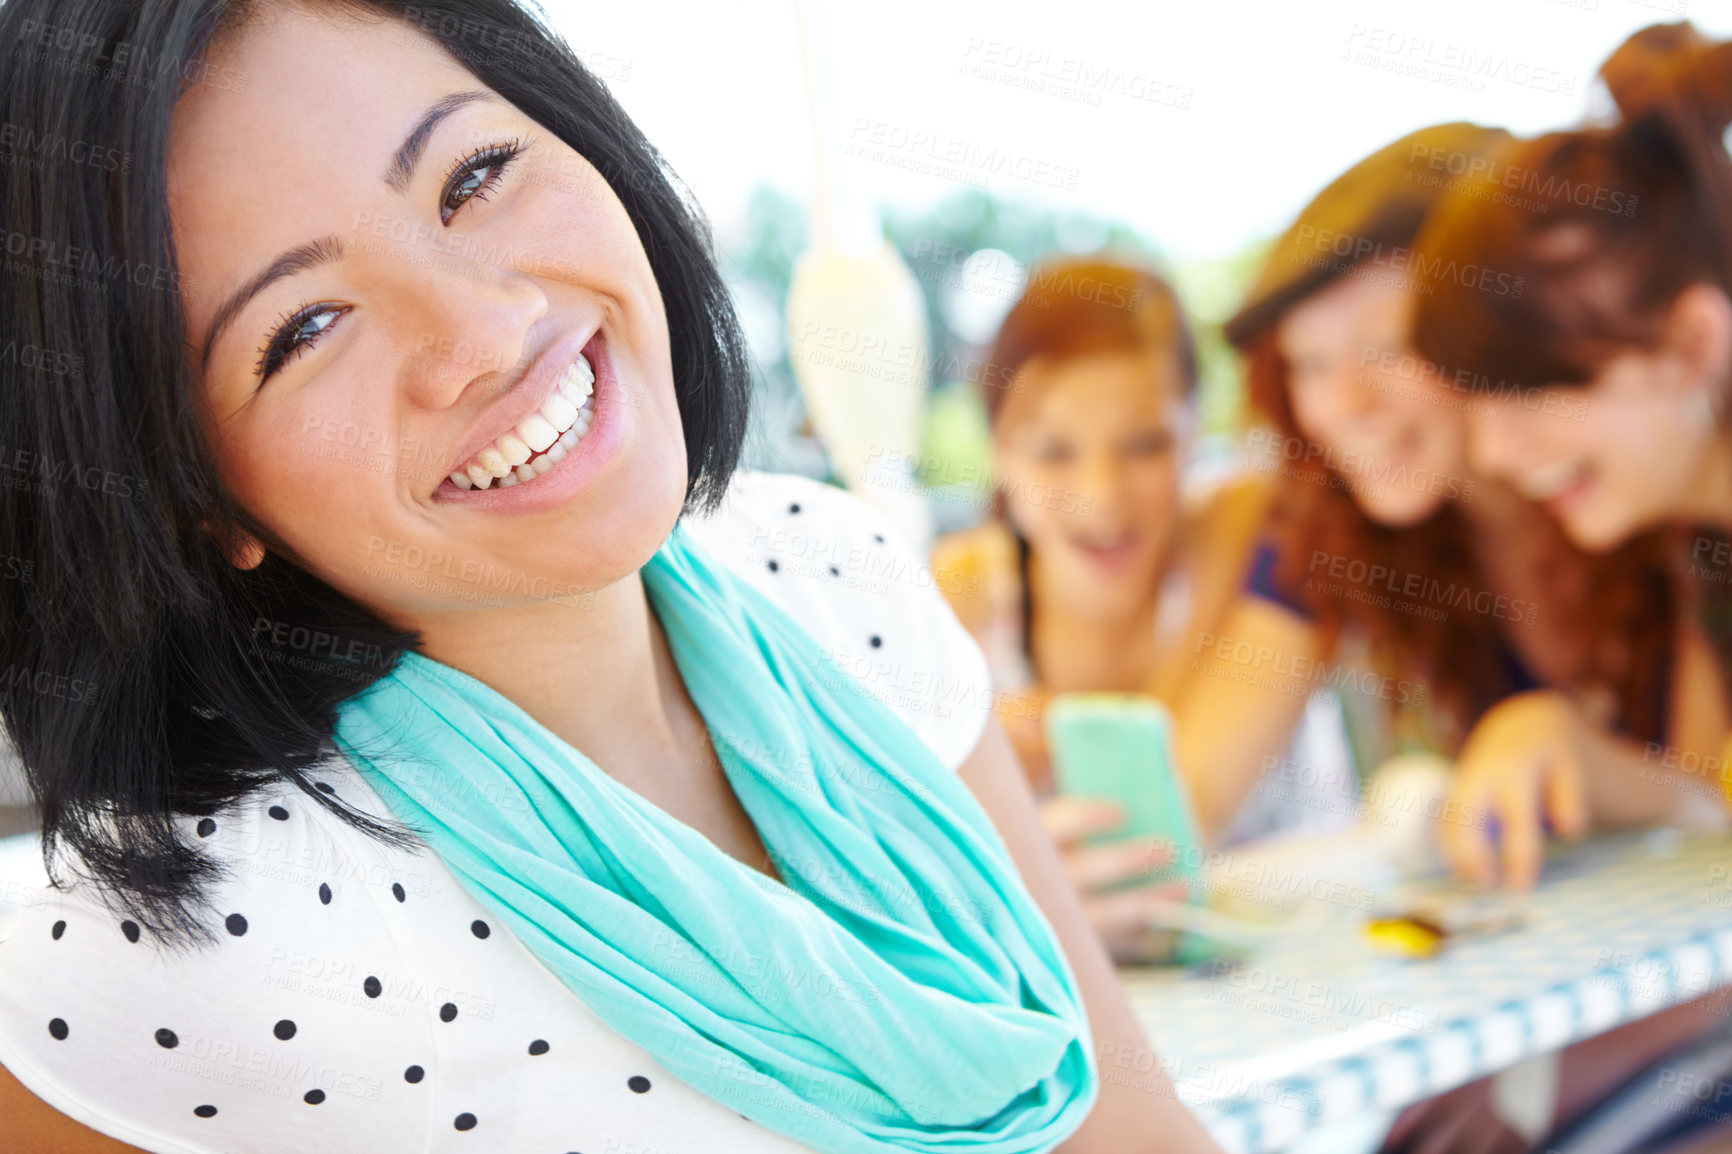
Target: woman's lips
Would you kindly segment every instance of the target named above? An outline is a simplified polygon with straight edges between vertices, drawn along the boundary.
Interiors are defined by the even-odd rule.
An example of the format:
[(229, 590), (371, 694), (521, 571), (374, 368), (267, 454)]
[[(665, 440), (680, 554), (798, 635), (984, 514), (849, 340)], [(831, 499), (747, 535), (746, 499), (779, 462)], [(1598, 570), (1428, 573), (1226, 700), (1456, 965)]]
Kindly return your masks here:
[(1592, 470), (1584, 466), (1567, 485), (1542, 502), (1544, 507), (1555, 516), (1562, 516), (1586, 500), (1593, 486), (1594, 478)]
[(435, 490), (434, 500), (480, 511), (520, 513), (537, 512), (560, 507), (587, 487), (617, 454), (625, 434), (625, 406), (618, 402), (624, 391), (608, 353), (605, 336), (598, 330), (581, 351), (593, 369), (595, 379), (588, 409), (594, 411), (587, 428), (561, 460), (529, 480), (506, 487), (462, 490), (448, 478)]
[(553, 392), (531, 413), (510, 430), (472, 456), (463, 469), (451, 473), (447, 481), (459, 490), (506, 488), (540, 479), (574, 450), (591, 425), (595, 413), (591, 404), (594, 372), (585, 355), (578, 353), (562, 374)]
[(1098, 542), (1071, 537), (1071, 543), (1074, 548), (1097, 567), (1110, 571), (1119, 571), (1130, 565), (1140, 553), (1142, 538), (1139, 534), (1124, 534), (1114, 540)]
[(1518, 487), (1523, 495), (1555, 512), (1578, 501), (1590, 486), (1593, 479), (1592, 468), (1584, 461), (1557, 463), (1534, 471), (1521, 478)]

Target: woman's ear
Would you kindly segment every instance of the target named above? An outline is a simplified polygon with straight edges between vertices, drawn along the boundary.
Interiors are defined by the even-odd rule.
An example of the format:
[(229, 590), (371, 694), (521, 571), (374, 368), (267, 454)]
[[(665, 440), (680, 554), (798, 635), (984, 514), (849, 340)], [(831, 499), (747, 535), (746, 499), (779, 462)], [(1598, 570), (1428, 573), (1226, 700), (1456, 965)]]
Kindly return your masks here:
[[(235, 568), (245, 571), (256, 569), (263, 561), (266, 555), (266, 547), (256, 537), (236, 527), (229, 538), (222, 545), (225, 557)], [(203, 520), (200, 525), (204, 533), (214, 538), (221, 539), (209, 520)]]
[(1672, 305), (1666, 326), (1665, 345), (1682, 363), (1689, 387), (1703, 389), (1716, 416), (1727, 413), (1728, 389), (1732, 387), (1732, 299), (1718, 286), (1700, 282), (1683, 291)]
[(263, 544), (256, 538), (243, 532), (237, 532), (235, 539), (227, 551), (229, 561), (238, 569), (245, 571), (256, 569), (265, 560), (266, 550)]

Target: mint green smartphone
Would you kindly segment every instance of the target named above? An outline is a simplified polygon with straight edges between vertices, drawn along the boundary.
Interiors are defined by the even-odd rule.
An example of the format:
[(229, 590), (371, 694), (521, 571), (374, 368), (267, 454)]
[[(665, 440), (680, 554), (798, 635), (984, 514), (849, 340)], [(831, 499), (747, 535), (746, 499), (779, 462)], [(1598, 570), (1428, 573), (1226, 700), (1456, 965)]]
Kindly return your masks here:
[(1110, 799), (1125, 807), (1126, 821), (1121, 828), (1090, 839), (1101, 843), (1152, 836), (1171, 847), (1169, 863), (1155, 871), (1155, 880), (1185, 880), (1196, 894), (1201, 880), (1202, 849), (1186, 788), (1179, 779), (1172, 753), (1172, 720), (1166, 708), (1153, 697), (1136, 693), (1074, 692), (1054, 696), (1045, 715), (1046, 737), (1060, 794)]
[[(1123, 805), (1127, 819), (1122, 827), (1089, 840), (1104, 843), (1138, 837), (1154, 837), (1169, 847), (1168, 861), (1132, 884), (1185, 881), (1191, 905), (1202, 905), (1206, 899), (1203, 872), (1204, 849), (1186, 787), (1180, 780), (1172, 750), (1172, 716), (1154, 697), (1136, 693), (1072, 692), (1056, 695), (1048, 705), (1044, 723), (1057, 786), (1062, 795), (1111, 799)], [(1174, 960), (1195, 965), (1228, 951), (1219, 944), (1190, 932), (1179, 934)]]

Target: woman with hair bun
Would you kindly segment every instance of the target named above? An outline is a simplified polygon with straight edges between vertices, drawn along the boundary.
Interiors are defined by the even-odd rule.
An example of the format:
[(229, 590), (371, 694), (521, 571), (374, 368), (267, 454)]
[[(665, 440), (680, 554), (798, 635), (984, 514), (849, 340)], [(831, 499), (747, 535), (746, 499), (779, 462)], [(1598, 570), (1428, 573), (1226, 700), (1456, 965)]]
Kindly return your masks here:
[[(1417, 303), (1413, 342), (1425, 357), (1445, 366), (1478, 403), (1467, 432), (1473, 465), (1545, 507), (1579, 548), (1606, 554), (1647, 533), (1670, 530), (1671, 576), (1706, 642), (1677, 680), (1701, 736), (1690, 746), (1675, 736), (1635, 771), (1649, 777), (1672, 764), (1726, 765), (1725, 757), (1702, 756), (1728, 728), (1727, 662), (1732, 653), (1732, 604), (1726, 577), (1732, 519), (1732, 442), (1726, 397), (1732, 386), (1732, 165), (1726, 132), (1732, 117), (1732, 43), (1712, 41), (1684, 22), (1639, 30), (1604, 63), (1600, 73), (1619, 112), (1618, 122), (1519, 141), (1430, 219), (1415, 246), (1421, 261), (1495, 268), (1521, 283), (1522, 293), (1496, 297), (1448, 279)], [(1707, 1151), (1725, 1150), (1724, 1121), (1682, 1119), (1662, 1093), (1668, 1070), (1724, 1052), (1731, 1006), (1723, 991), (1595, 1037), (1563, 1052), (1551, 1120), (1559, 1128), (1592, 1124), (1593, 1108), (1630, 1084), (1613, 1127), (1629, 1148)], [(1617, 788), (1604, 765), (1582, 757), (1579, 729), (1565, 712), (1526, 717), (1490, 755), (1463, 767), (1455, 800), (1490, 805), (1508, 836), (1536, 844), (1562, 800)], [(1486, 1083), (1479, 1081), (1408, 1112), (1384, 1149), (1452, 1152), (1531, 1147), (1499, 1134)], [(1732, 795), (1732, 772), (1666, 771), (1669, 789), (1694, 800)], [(1492, 853), (1478, 830), (1446, 829), (1446, 849), (1458, 867), (1477, 873)], [(1539, 212), (1498, 196), (1512, 185), (1539, 199)], [(1732, 1083), (1732, 1070), (1721, 1069), (1703, 1085)], [(1568, 1130), (1544, 1143), (1572, 1149)]]
[[(1422, 128), (1363, 160), (1317, 195), (1275, 245), (1227, 334), (1245, 355), (1251, 399), (1269, 425), (1251, 434), (1263, 466), (1282, 478), (1244, 592), (1222, 630), (1234, 645), (1269, 654), (1257, 680), (1210, 667), (1193, 677), (1177, 707), (1181, 754), (1207, 822), (1220, 829), (1284, 752), (1305, 701), (1320, 683), (1343, 684), (1354, 667), (1376, 675), (1344, 691), (1364, 772), (1394, 754), (1423, 749), (1472, 765), (1497, 746), (1528, 711), (1567, 714), (1597, 758), (1634, 765), (1646, 741), (1686, 739), (1702, 726), (1675, 688), (1698, 643), (1678, 628), (1658, 540), (1634, 541), (1610, 557), (1594, 557), (1570, 546), (1537, 506), (1470, 466), (1465, 450), (1470, 404), (1408, 340), (1413, 309), (1441, 288), (1436, 270), (1415, 260), (1412, 245), (1428, 216), (1459, 199), (1449, 173), (1493, 165), (1508, 134), (1469, 123)], [(1681, 799), (1662, 785), (1642, 786), (1633, 774), (1595, 809), (1632, 823), (1675, 815)], [(1503, 867), (1514, 885), (1530, 885), (1539, 868), (1539, 844), (1519, 837), (1505, 841)], [(1568, 833), (1585, 825), (1587, 802), (1559, 818)], [(1442, 822), (1446, 840), (1460, 822)]]
[[(1601, 70), (1620, 115), (1616, 122), (1519, 141), (1468, 190), (1435, 214), (1417, 245), (1426, 260), (1498, 268), (1523, 284), (1520, 296), (1495, 296), (1449, 281), (1418, 302), (1414, 340), (1424, 355), (1449, 367), (1479, 404), (1468, 431), (1471, 460), (1545, 508), (1582, 549), (1610, 552), (1644, 532), (1672, 529), (1672, 571), (1718, 660), (1681, 688), (1717, 719), (1715, 744), (1729, 722), (1726, 669), (1732, 657), (1732, 546), (1732, 206), (1732, 161), (1725, 136), (1732, 117), (1732, 42), (1711, 41), (1686, 22), (1648, 27), (1629, 38)], [(1593, 790), (1563, 717), (1533, 728), (1462, 783), (1463, 797), (1490, 799), (1509, 829), (1525, 837), (1556, 810), (1556, 799)], [(1542, 197), (1544, 212), (1520, 211), (1488, 193), (1513, 180)], [(1454, 830), (1449, 846), (1458, 863), (1482, 862), (1489, 850), (1475, 831)], [(1696, 794), (1732, 791), (1732, 770), (1678, 783)]]

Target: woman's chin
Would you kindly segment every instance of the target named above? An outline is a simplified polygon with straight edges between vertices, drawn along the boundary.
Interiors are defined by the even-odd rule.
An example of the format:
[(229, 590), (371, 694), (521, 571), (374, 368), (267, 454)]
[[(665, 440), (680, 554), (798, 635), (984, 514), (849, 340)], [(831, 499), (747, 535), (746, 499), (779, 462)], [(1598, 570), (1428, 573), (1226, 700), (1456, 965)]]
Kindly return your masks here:
[(1582, 502), (1556, 510), (1554, 514), (1573, 544), (1586, 552), (1603, 553), (1615, 549), (1636, 533), (1665, 520), (1661, 517), (1644, 520), (1634, 510), (1613, 508), (1599, 502)]
[(1444, 503), (1443, 499), (1424, 492), (1374, 495), (1361, 491), (1355, 493), (1355, 502), (1366, 517), (1379, 525), (1390, 528), (1408, 528), (1425, 522), (1437, 513)]

